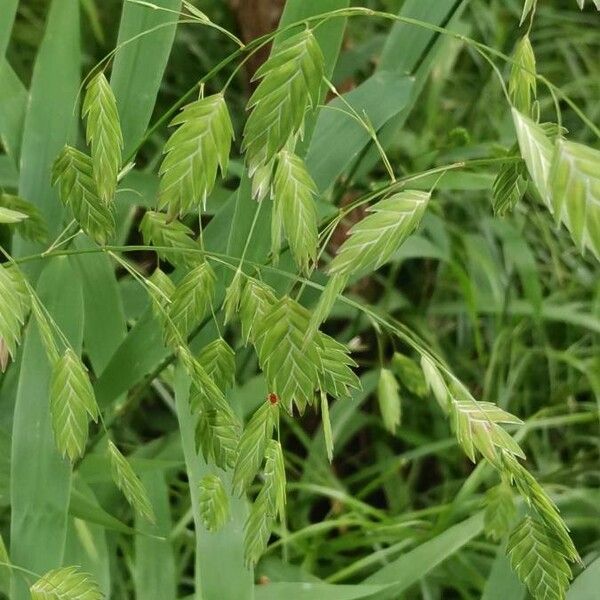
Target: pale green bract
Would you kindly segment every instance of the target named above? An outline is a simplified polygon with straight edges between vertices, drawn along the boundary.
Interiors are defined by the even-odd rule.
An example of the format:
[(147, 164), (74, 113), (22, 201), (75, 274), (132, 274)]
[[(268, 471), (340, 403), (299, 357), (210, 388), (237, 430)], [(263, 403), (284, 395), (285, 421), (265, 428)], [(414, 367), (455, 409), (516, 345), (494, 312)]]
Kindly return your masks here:
[(512, 211), (517, 204), (523, 197), (527, 189), (526, 168), (524, 161), (520, 159), (508, 161), (502, 165), (494, 181), (492, 190), (493, 206), (494, 214), (498, 216), (503, 216)]
[(556, 143), (555, 151), (550, 174), (550, 186), (551, 202), (556, 220), (566, 226), (581, 252), (588, 248), (600, 261), (600, 151), (586, 146), (559, 138)]
[(123, 136), (121, 130), (116, 100), (110, 85), (102, 71), (92, 78), (87, 87), (82, 112), (87, 121), (86, 128), (86, 139), (91, 149), (91, 155), (93, 176), (100, 199), (106, 203), (113, 202), (117, 185), (117, 181), (122, 160)]
[(219, 337), (204, 347), (197, 356), (197, 361), (201, 364), (208, 375), (223, 393), (233, 385), (235, 376), (235, 352), (223, 338)]
[(26, 218), (14, 223), (14, 228), (23, 238), (41, 242), (47, 241), (47, 228), (44, 220), (40, 212), (35, 205), (17, 196), (6, 193), (0, 193), (0, 206), (6, 209), (25, 215)]
[(265, 317), (277, 300), (273, 290), (270, 287), (259, 280), (252, 278), (247, 278), (240, 294), (239, 305), (239, 317), (242, 327), (242, 336), (246, 343), (255, 341), (260, 323), (262, 323)]
[(329, 274), (348, 276), (379, 268), (392, 257), (406, 239), (418, 226), (424, 214), (431, 194), (421, 191), (402, 191), (369, 207), (370, 214), (351, 228), (349, 238), (345, 241), (328, 267)]
[[(316, 258), (318, 239), (317, 214), (314, 199), (317, 189), (301, 158), (294, 154), (287, 151), (283, 151), (278, 154), (277, 165), (273, 182), (273, 194), (274, 200), (273, 217), (277, 219), (280, 217), (294, 260), (302, 272), (308, 273)], [(280, 249), (277, 244), (272, 250), (274, 256), (278, 255)]]
[(177, 286), (172, 298), (171, 304), (168, 311), (168, 321), (165, 330), (165, 341), (167, 345), (178, 346), (209, 313), (216, 279), (214, 272), (207, 262), (202, 262), (187, 273)]
[(561, 548), (561, 544), (548, 529), (544, 524), (528, 516), (519, 523), (509, 537), (507, 551), (513, 568), (528, 588), (533, 597), (537, 600), (564, 600), (571, 575), (571, 570)]
[(167, 208), (169, 215), (183, 214), (206, 206), (206, 199), (214, 187), (218, 168), (223, 176), (226, 173), (233, 134), (233, 128), (223, 94), (219, 93), (196, 101), (184, 107), (179, 115), (172, 120), (171, 125), (180, 125), (164, 146), (165, 157), (159, 171), (160, 179), (158, 204), (160, 209)]
[(28, 218), (26, 214), (7, 208), (0, 206), (0, 224), (14, 224), (19, 223)]
[(30, 304), (29, 299), (23, 284), (21, 275), (13, 268), (0, 265), (0, 342), (4, 347), (10, 356), (14, 358), (17, 347), (21, 340), (22, 327), (28, 314)]
[[(242, 149), (246, 152), (249, 175), (253, 176), (258, 168), (267, 166), (276, 154), (284, 147), (290, 137), (300, 132), (308, 105), (316, 106), (319, 101), (321, 84), (324, 71), (324, 58), (318, 43), (310, 30), (308, 29), (291, 37), (277, 47), (272, 55), (256, 72), (253, 80), (262, 80), (248, 102), (248, 109), (252, 110), (244, 129)], [(264, 174), (262, 174), (260, 189), (264, 187)]]
[(530, 176), (546, 206), (552, 211), (548, 181), (552, 162), (553, 147), (542, 127), (517, 110), (513, 108), (512, 113), (520, 150), (527, 167)]
[(390, 433), (394, 434), (401, 421), (401, 400), (398, 385), (393, 373), (388, 369), (382, 368), (380, 371), (377, 394), (380, 410), (384, 426)]
[(252, 507), (245, 526), (245, 560), (248, 565), (255, 565), (264, 551), (271, 533), (272, 524), (279, 515), (280, 520), (284, 518), (286, 491), (286, 479), (283, 455), (280, 443), (275, 440), (269, 440), (266, 446), (265, 455), (264, 483)]
[(67, 456), (72, 462), (84, 454), (88, 436), (89, 420), (98, 421), (99, 411), (91, 384), (85, 367), (78, 356), (69, 348), (53, 366), (50, 387), (50, 410), (54, 435), (57, 447), (63, 456)]
[(507, 482), (503, 480), (499, 484), (487, 491), (485, 498), (485, 506), (484, 519), (486, 536), (495, 541), (500, 541), (510, 530), (511, 525), (517, 513), (516, 507), (511, 489)]
[(221, 479), (212, 473), (203, 477), (199, 484), (199, 505), (200, 515), (204, 525), (208, 531), (215, 532), (222, 528), (229, 518), (229, 501)]
[(361, 388), (360, 380), (352, 369), (358, 366), (351, 357), (347, 347), (333, 338), (322, 332), (319, 332), (318, 337), (317, 349), (320, 355), (320, 359), (322, 368), (319, 372), (319, 388), (334, 398), (349, 398), (351, 394), (352, 390), (357, 390)]
[(304, 344), (310, 317), (308, 310), (287, 296), (277, 300), (257, 326), (255, 344), (261, 368), (265, 374), (270, 392), (276, 393), (284, 407), (291, 413), (294, 405), (302, 413), (308, 405), (313, 405), (315, 391), (319, 385), (319, 374), (322, 369), (321, 356), (318, 347), (318, 342), (313, 339), (310, 343)]
[(139, 228), (145, 244), (155, 246), (159, 256), (174, 265), (185, 265), (189, 266), (197, 263), (200, 257), (199, 252), (200, 248), (196, 241), (192, 239), (193, 231), (178, 220), (169, 220), (166, 214), (153, 211), (147, 211), (142, 219)]
[(534, 52), (528, 35), (526, 35), (519, 40), (515, 49), (509, 82), (508, 89), (510, 97), (515, 107), (522, 113), (527, 114), (531, 114), (532, 102), (536, 96), (536, 65)]
[(233, 477), (233, 489), (236, 494), (241, 495), (247, 488), (253, 480), (263, 461), (267, 442), (271, 437), (278, 418), (278, 405), (270, 403), (267, 399), (255, 412), (246, 425), (239, 441), (238, 454)]
[(142, 517), (153, 523), (155, 520), (154, 512), (146, 490), (143, 484), (127, 460), (121, 453), (112, 441), (108, 441), (108, 451), (112, 476), (113, 480), (134, 510)]
[(66, 145), (53, 165), (52, 185), (58, 184), (61, 201), (71, 208), (74, 217), (85, 233), (102, 246), (114, 234), (115, 224), (112, 208), (102, 201), (99, 196), (94, 178), (92, 158), (76, 149)]
[(48, 572), (39, 579), (31, 586), (30, 591), (32, 600), (100, 600), (104, 597), (94, 579), (88, 574), (80, 571), (78, 567), (72, 566), (52, 570)]

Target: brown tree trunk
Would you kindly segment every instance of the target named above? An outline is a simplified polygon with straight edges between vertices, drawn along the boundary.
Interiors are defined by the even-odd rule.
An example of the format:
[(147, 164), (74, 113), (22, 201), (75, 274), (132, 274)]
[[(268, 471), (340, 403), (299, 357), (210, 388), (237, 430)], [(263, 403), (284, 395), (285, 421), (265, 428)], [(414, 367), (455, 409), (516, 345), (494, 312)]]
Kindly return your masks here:
[[(230, 4), (238, 23), (242, 40), (247, 43), (254, 39), (272, 31), (276, 28), (283, 10), (285, 0), (230, 0)], [(246, 63), (246, 70), (249, 81), (256, 71), (269, 55), (270, 44), (252, 55)]]

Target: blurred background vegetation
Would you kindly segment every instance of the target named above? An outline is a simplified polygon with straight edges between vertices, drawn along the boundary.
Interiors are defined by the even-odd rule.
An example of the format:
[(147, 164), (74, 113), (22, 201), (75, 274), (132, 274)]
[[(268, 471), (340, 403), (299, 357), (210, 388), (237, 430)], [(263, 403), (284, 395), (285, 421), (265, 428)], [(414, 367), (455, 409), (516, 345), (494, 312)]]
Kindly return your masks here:
[[(440, 352), (478, 399), (493, 401), (527, 421), (521, 434), (530, 469), (555, 496), (586, 563), (600, 554), (600, 444), (598, 416), (600, 397), (600, 281), (597, 262), (579, 255), (565, 230), (558, 230), (530, 192), (509, 215), (494, 218), (490, 190), (496, 173), (488, 167), (446, 174), (438, 184), (436, 198), (420, 232), (405, 244), (393, 263), (374, 276), (357, 283), (350, 292), (412, 327)], [(288, 527), (294, 541), (274, 545), (257, 569), (257, 578), (311, 577), (308, 573), (339, 583), (358, 581), (385, 562), (481, 506), (484, 491), (495, 482), (490, 470), (473, 466), (459, 448), (436, 404), (403, 388), (403, 423), (394, 436), (384, 430), (374, 392), (378, 366), (387, 365), (395, 351), (411, 354), (354, 310), (338, 308), (327, 330), (353, 347), (365, 388), (343, 412), (333, 465), (326, 461), (318, 417), (311, 415), (285, 424), (283, 438), (290, 484)], [(445, 47), (404, 127), (386, 148), (395, 173), (404, 175), (464, 160), (504, 155), (516, 138), (507, 105), (496, 76), (482, 58), (455, 40), (444, 40)], [(567, 93), (596, 124), (600, 121), (600, 19), (592, 5), (580, 12), (574, 0), (540, 0), (531, 35), (539, 72)], [(178, 30), (153, 119), (158, 118), (207, 71), (236, 48), (232, 42), (212, 29), (182, 24)], [(436, 570), (411, 593), (422, 598), (480, 598), (496, 554), (496, 544), (479, 538)], [(523, 32), (518, 26), (522, 5), (520, 0), (471, 0), (453, 28), (509, 55)], [(342, 54), (332, 79), (340, 91), (350, 90), (374, 72), (390, 24), (376, 19), (351, 19), (347, 25)], [(282, 0), (196, 0), (194, 4), (218, 23), (246, 41), (275, 27), (283, 4)], [(177, 429), (159, 380), (139, 398), (145, 409), (126, 412), (116, 425), (120, 437), (139, 452)], [(119, 0), (82, 0), (85, 71), (89, 70), (115, 46), (121, 7)], [(27, 86), (49, 3), (42, 0), (21, 1), (7, 59)], [(182, 535), (176, 536), (180, 591), (185, 594), (191, 542), (185, 534), (189, 503), (182, 474), (174, 469), (168, 481), (172, 520)], [(367, 158), (336, 185), (331, 197), (345, 203), (386, 180), (385, 169)], [(235, 77), (227, 98), (238, 134), (241, 130), (253, 71), (258, 66), (255, 61)], [(120, 536), (115, 598), (126, 597), (131, 588), (132, 538)], [(149, 172), (155, 172), (167, 134), (167, 128), (158, 130), (143, 148), (136, 164)], [(120, 279), (129, 321), (134, 322), (144, 309), (144, 295), (125, 275)], [(254, 377), (254, 363), (240, 367), (235, 395), (262, 394), (262, 379)], [(570, 109), (563, 105), (563, 123), (573, 140), (598, 144)], [(241, 170), (239, 148), (228, 178), (211, 203), (235, 191)], [(402, 0), (364, 0), (355, 4), (397, 13)], [(550, 94), (540, 90), (540, 112), (550, 120), (555, 118)], [(225, 70), (208, 83), (207, 91), (218, 92), (232, 72)], [(348, 230), (347, 222), (333, 238), (331, 251)], [(142, 252), (137, 258), (141, 266), (153, 264)], [(8, 507), (2, 501), (0, 520), (8, 519)], [(138, 239), (132, 227), (130, 241)]]

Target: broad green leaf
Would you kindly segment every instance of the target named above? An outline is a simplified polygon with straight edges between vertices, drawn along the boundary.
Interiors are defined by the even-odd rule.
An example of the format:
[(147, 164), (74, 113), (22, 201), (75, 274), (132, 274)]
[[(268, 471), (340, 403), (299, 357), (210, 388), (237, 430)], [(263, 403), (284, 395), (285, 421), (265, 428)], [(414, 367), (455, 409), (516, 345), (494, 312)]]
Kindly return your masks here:
[(156, 10), (130, 2), (124, 2), (122, 12), (117, 42), (118, 50), (114, 58), (110, 82), (116, 98), (122, 126), (126, 156), (130, 154), (140, 142), (149, 124), (171, 50), (177, 26), (178, 19), (171, 11), (179, 11), (181, 7), (181, 0), (153, 0), (153, 4), (165, 10)]
[[(273, 184), (273, 192), (274, 202), (273, 217), (280, 215), (285, 232), (288, 241), (295, 261), (301, 271), (307, 274), (316, 259), (318, 240), (317, 213), (314, 198), (316, 187), (307, 171), (302, 159), (287, 151), (283, 151), (278, 154), (277, 164)], [(280, 250), (277, 246), (275, 253)]]
[(542, 199), (551, 211), (553, 210), (550, 200), (549, 178), (553, 153), (553, 147), (543, 128), (517, 110), (513, 108), (512, 113), (521, 154), (527, 166), (530, 176)]
[(88, 436), (88, 425), (91, 418), (95, 423), (100, 415), (92, 387), (84, 365), (76, 354), (69, 347), (58, 362), (53, 365), (50, 389), (50, 408), (55, 439), (59, 451), (73, 462), (84, 454)]
[[(35, 319), (30, 319), (22, 352), (12, 434), (11, 463), (11, 541), (10, 554), (13, 562), (36, 573), (41, 574), (62, 565), (67, 528), (71, 485), (71, 466), (58, 452), (53, 435), (49, 399), (51, 368)], [(48, 313), (76, 352), (80, 352), (83, 335), (83, 297), (81, 283), (70, 257), (56, 257), (49, 260), (39, 280), (36, 292)], [(32, 584), (16, 573), (12, 580), (10, 598), (16, 600), (26, 600), (30, 598), (28, 586)]]
[(227, 521), (229, 517), (229, 502), (223, 484), (218, 476), (214, 475), (205, 475), (199, 483), (199, 509), (204, 525), (209, 532), (218, 531)]
[(370, 214), (351, 228), (349, 238), (345, 241), (328, 267), (329, 274), (348, 275), (378, 268), (391, 258), (410, 234), (416, 229), (422, 218), (430, 197), (429, 193), (418, 191), (404, 191), (380, 201), (369, 208)]
[[(28, 104), (28, 93), (25, 87), (6, 59), (0, 57), (0, 88), (4, 91), (0, 97), (0, 138), (5, 152), (7, 164), (17, 167), (19, 164), (24, 122)], [(6, 186), (6, 181), (1, 183)], [(0, 20), (4, 16), (0, 14)]]
[(377, 394), (380, 410), (384, 426), (390, 433), (394, 434), (401, 421), (401, 399), (398, 390), (398, 384), (392, 372), (389, 369), (381, 368), (380, 373)]
[(252, 482), (263, 461), (268, 440), (271, 438), (273, 430), (276, 424), (278, 407), (267, 400), (257, 409), (245, 427), (239, 441), (238, 454), (233, 477), (234, 494), (241, 495)]
[(533, 598), (537, 600), (564, 600), (569, 581), (572, 577), (571, 570), (565, 557), (562, 552), (560, 543), (543, 523), (526, 516), (515, 528), (509, 537), (507, 550), (513, 568), (528, 588)]
[(91, 153), (93, 177), (100, 199), (107, 204), (111, 203), (114, 199), (119, 171), (121, 167), (123, 140), (115, 97), (103, 71), (92, 78), (87, 87), (82, 110), (83, 116), (87, 119), (86, 134), (86, 139), (91, 148)]
[(576, 578), (567, 594), (568, 600), (595, 600), (598, 592), (598, 587), (600, 583), (600, 558), (596, 558), (592, 563), (588, 565), (582, 573)]
[(536, 65), (534, 52), (528, 35), (527, 34), (518, 41), (515, 49), (511, 66), (511, 71), (508, 88), (511, 99), (516, 109), (524, 114), (531, 114), (532, 101), (536, 98)]
[(180, 126), (166, 143), (164, 149), (165, 158), (160, 168), (159, 208), (167, 208), (170, 215), (180, 214), (206, 207), (206, 199), (214, 187), (218, 168), (224, 176), (227, 169), (233, 133), (233, 128), (223, 94), (216, 94), (199, 100), (184, 107), (181, 113), (174, 118), (171, 124)]
[(71, 208), (74, 217), (85, 233), (100, 245), (104, 245), (114, 233), (115, 225), (113, 211), (99, 198), (94, 178), (92, 159), (78, 150), (66, 145), (53, 165), (52, 183), (59, 186), (59, 192), (62, 203)]
[(216, 277), (208, 262), (203, 262), (188, 272), (177, 286), (168, 312), (168, 325), (165, 330), (165, 341), (168, 346), (178, 346), (205, 317), (209, 314), (214, 292)]
[(7, 565), (10, 565), (10, 560), (8, 554), (2, 535), (0, 535), (0, 563), (5, 563), (0, 565), (0, 593), (5, 594), (7, 598), (8, 596), (10, 584), (10, 567)]
[(121, 453), (112, 441), (108, 441), (108, 450), (113, 481), (116, 485), (123, 493), (128, 502), (136, 512), (151, 522), (155, 521), (154, 513), (146, 491), (141, 481), (127, 460)]
[(301, 412), (314, 401), (314, 395), (319, 383), (319, 374), (322, 369), (321, 356), (316, 339), (305, 342), (310, 316), (308, 310), (287, 296), (276, 302), (257, 325), (255, 342), (260, 366), (265, 374), (270, 392), (276, 393), (285, 408), (291, 413), (294, 405)]
[(242, 146), (246, 154), (250, 177), (260, 167), (268, 165), (276, 154), (286, 145), (290, 137), (299, 133), (304, 121), (306, 109), (309, 105), (316, 106), (319, 101), (324, 65), (324, 58), (318, 43), (310, 30), (306, 29), (277, 46), (272, 55), (257, 71), (253, 79), (261, 81), (247, 104), (252, 111), (245, 125)]
[(486, 535), (493, 540), (500, 541), (510, 530), (513, 521), (516, 515), (516, 507), (510, 487), (504, 480), (502, 482), (490, 489), (486, 494), (484, 519)]
[[(54, 159), (69, 140), (76, 139), (76, 107), (80, 84), (81, 62), (80, 39), (80, 0), (53, 0), (50, 4), (44, 36), (38, 50), (28, 95), (20, 158), (18, 195), (32, 202), (41, 213), (48, 228), (49, 236), (53, 239), (59, 234), (64, 224), (64, 209), (57, 200), (57, 195), (52, 188), (49, 176)], [(13, 244), (13, 255), (17, 257), (39, 252), (43, 249), (39, 242), (16, 238)], [(42, 270), (42, 263), (28, 265), (26, 270), (36, 278)]]
[(18, 0), (5, 0), (2, 13), (0, 15), (0, 64), (4, 57), (6, 49), (8, 45), (12, 28), (17, 11), (18, 4)]
[(80, 572), (78, 567), (66, 567), (50, 571), (35, 582), (30, 588), (32, 600), (102, 600), (103, 596), (96, 582), (86, 573)]
[(600, 152), (584, 145), (557, 139), (550, 177), (550, 187), (551, 203), (556, 220), (565, 224), (577, 246), (583, 252), (587, 247), (600, 261)]
[[(193, 231), (177, 220), (169, 220), (166, 214), (147, 210), (139, 226), (145, 244), (155, 246), (159, 256), (174, 265), (192, 265), (198, 262), (200, 246), (192, 239)], [(192, 252), (184, 252), (188, 249)]]

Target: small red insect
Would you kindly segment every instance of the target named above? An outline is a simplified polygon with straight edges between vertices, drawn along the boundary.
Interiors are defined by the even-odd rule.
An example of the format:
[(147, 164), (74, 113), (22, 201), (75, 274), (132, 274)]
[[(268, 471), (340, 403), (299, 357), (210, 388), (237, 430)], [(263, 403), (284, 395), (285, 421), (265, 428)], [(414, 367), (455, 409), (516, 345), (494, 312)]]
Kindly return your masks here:
[(270, 392), (267, 396), (267, 400), (273, 405), (277, 404), (279, 402), (279, 398), (277, 394), (273, 392)]

